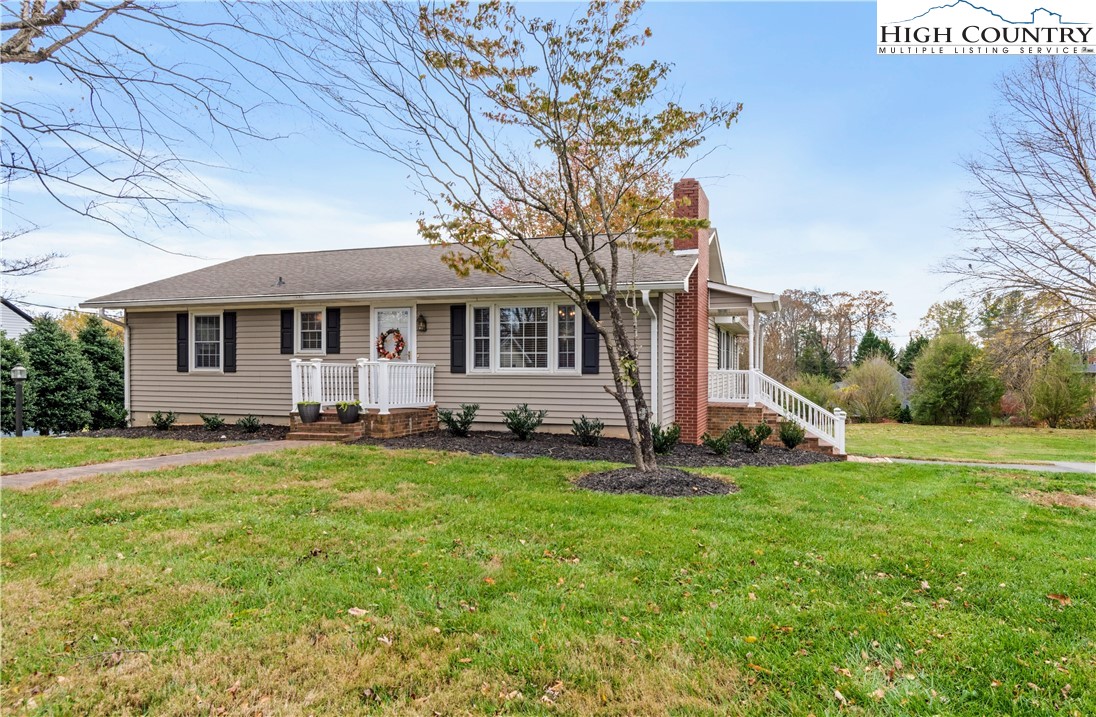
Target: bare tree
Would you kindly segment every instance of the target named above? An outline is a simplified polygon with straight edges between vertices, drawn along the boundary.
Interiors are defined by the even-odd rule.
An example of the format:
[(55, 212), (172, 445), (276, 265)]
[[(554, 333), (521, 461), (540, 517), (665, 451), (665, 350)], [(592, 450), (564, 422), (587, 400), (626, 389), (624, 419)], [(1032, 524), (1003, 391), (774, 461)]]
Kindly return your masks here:
[[(23, 227), (23, 228), (0, 231), (0, 275), (5, 277), (28, 276), (40, 273), (49, 269), (56, 260), (62, 258), (62, 254), (56, 252), (18, 257), (12, 257), (10, 251), (7, 246), (7, 242), (19, 239), (31, 233), (36, 227)], [(11, 297), (10, 284), (5, 281), (3, 293), (6, 299)]]
[(975, 298), (987, 292), (1001, 294), (1017, 290), (1030, 297), (1046, 294), (1057, 299), (1058, 317), (1047, 324), (1068, 332), (1096, 324), (1096, 178), (1093, 163), (1096, 153), (1096, 61), (1086, 57), (1035, 57), (1022, 69), (1005, 77), (998, 86), (1004, 105), (1001, 113), (992, 120), (987, 151), (966, 164), (978, 187), (969, 196), (965, 250), (945, 262), (944, 271), (955, 275)]
[[(25, 179), (36, 184), (58, 204), (78, 214), (108, 224), (136, 240), (152, 245), (136, 231), (141, 223), (191, 225), (191, 209), (217, 210), (216, 202), (197, 172), (219, 161), (209, 150), (219, 138), (270, 138), (255, 126), (254, 116), (266, 104), (274, 102), (269, 68), (244, 55), (248, 36), (230, 3), (188, 4), (139, 3), (134, 0), (99, 2), (75, 0), (24, 0), (20, 3), (4, 3), (0, 16), (0, 61), (5, 69), (5, 91), (0, 102), (4, 120), (0, 145), (0, 170), (6, 198), (11, 184)], [(180, 147), (199, 147), (205, 156), (185, 155)]]
[[(513, 5), (492, 3), (476, 6), (461, 1), (448, 5), (329, 3), (284, 4), (274, 22), (291, 21), (301, 78), (315, 77), (310, 84), (327, 106), (329, 122), (359, 146), (385, 154), (412, 170), (417, 188), (433, 207), (433, 216), (420, 219), (420, 234), (432, 242), (453, 247), (446, 257), (456, 272), (486, 271), (562, 293), (597, 327), (608, 357), (613, 385), (604, 387), (620, 404), (639, 469), (656, 469), (650, 426), (651, 415), (639, 374), (638, 303), (630, 290), (638, 254), (668, 250), (673, 240), (706, 229), (707, 221), (680, 217), (672, 197), (671, 163), (686, 161), (711, 129), (732, 124), (741, 106), (720, 101), (696, 110), (681, 107), (661, 88), (671, 72), (668, 63), (635, 61), (631, 55), (650, 32), (635, 25), (640, 2), (594, 2), (567, 23), (521, 15)], [(553, 255), (539, 239), (547, 235), (560, 236), (565, 251)], [(587, 303), (598, 298), (604, 310), (595, 317)]]

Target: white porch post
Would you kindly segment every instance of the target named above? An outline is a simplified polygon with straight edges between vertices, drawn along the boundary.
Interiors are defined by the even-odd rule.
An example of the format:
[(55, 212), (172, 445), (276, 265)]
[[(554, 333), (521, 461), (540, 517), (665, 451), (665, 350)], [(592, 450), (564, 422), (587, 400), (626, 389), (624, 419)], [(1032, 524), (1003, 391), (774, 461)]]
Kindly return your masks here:
[(295, 410), (297, 403), (304, 400), (302, 396), (301, 376), (301, 372), (300, 368), (301, 360), (296, 358), (290, 359), (291, 371), (292, 401), (291, 410)]
[(758, 351), (759, 355), (758, 362), (758, 369), (764, 373), (765, 351), (764, 328), (760, 321), (760, 317), (758, 317)]
[(320, 403), (322, 400), (322, 359), (318, 358), (310, 359), (311, 369), (310, 394), (306, 400)]
[(755, 309), (751, 306), (748, 310), (747, 318), (748, 338), (748, 369), (753, 369), (756, 365), (755, 321)]
[(358, 400), (363, 409), (369, 406), (368, 384), (368, 380), (367, 371), (368, 373), (367, 359), (363, 358), (356, 359), (357, 369)]
[(390, 413), (389, 407), (390, 403), (390, 375), (389, 373), (390, 363), (389, 359), (382, 358), (378, 360), (377, 370), (377, 383), (376, 388), (379, 413), (383, 415)]

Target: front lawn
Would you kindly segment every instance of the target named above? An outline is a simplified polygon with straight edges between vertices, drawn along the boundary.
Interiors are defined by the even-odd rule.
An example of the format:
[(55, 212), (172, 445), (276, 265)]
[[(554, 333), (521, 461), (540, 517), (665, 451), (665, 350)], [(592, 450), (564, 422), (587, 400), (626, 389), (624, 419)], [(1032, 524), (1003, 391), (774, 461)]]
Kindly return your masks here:
[(9, 437), (0, 439), (0, 474), (7, 475), (24, 472), (102, 463), (120, 460), (184, 453), (228, 446), (237, 443), (197, 443), (192, 441), (140, 438), (26, 437), (20, 438)]
[(1028, 462), (1049, 461), (1096, 462), (1096, 431), (1037, 428), (997, 427), (954, 427), (888, 423), (884, 424), (850, 424), (847, 428), (847, 452), (851, 455), (881, 456), (937, 460), (960, 460), (990, 462)]
[(58, 487), (3, 493), (3, 710), (15, 714), (418, 714), (489, 713), (640, 714), (839, 714), (845, 706), (871, 714), (1091, 714), (1096, 712), (1096, 511), (1037, 505), (1029, 497), (1091, 492), (1087, 477), (926, 466), (846, 464), (726, 471), (743, 489), (726, 497), (673, 499), (597, 494), (574, 489), (568, 480), (601, 464), (386, 451), (362, 446), (325, 446), (137, 476), (108, 476)]

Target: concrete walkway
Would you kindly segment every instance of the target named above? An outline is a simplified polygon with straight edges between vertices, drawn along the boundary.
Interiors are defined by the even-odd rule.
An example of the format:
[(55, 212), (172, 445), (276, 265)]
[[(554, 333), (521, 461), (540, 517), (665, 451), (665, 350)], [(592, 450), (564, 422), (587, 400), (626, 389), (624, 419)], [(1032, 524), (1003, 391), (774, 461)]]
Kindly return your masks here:
[(929, 460), (894, 458), (870, 458), (849, 456), (849, 460), (855, 462), (894, 463), (957, 466), (1013, 470), (1020, 470), (1062, 473), (1087, 473), (1096, 474), (1096, 462), (1087, 463), (1083, 462), (1070, 462), (1060, 461), (1037, 463), (994, 463), (959, 461), (943, 460)]
[(12, 489), (26, 488), (48, 482), (67, 483), (71, 481), (98, 475), (131, 472), (143, 472), (211, 462), (241, 458), (289, 449), (321, 445), (314, 442), (286, 440), (260, 442), (236, 446), (177, 454), (124, 460), (97, 464), (0, 476), (0, 487)]

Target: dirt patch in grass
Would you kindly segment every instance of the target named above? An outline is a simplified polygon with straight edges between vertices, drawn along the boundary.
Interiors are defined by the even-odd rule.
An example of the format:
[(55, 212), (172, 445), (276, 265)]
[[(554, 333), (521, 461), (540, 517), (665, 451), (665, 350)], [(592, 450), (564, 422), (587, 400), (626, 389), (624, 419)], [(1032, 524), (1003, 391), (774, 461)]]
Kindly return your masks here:
[(1081, 495), (1062, 492), (1055, 492), (1051, 493), (1040, 491), (1029, 491), (1021, 494), (1020, 498), (1036, 504), (1049, 507), (1055, 506), (1077, 508), (1084, 508), (1096, 511), (1096, 495)]
[(368, 489), (343, 494), (333, 505), (333, 507), (360, 510), (387, 510), (400, 511), (408, 509), (418, 495), (413, 485), (404, 483), (397, 486), (396, 492)]
[(633, 468), (623, 468), (610, 471), (590, 474), (581, 477), (575, 481), (575, 485), (588, 490), (618, 494), (641, 494), (664, 497), (689, 497), (723, 495), (736, 492), (740, 489), (732, 483), (672, 468), (662, 468), (652, 472), (639, 471)]
[(79, 437), (101, 438), (107, 437), (167, 439), (207, 443), (284, 440), (289, 431), (289, 427), (264, 423), (258, 432), (247, 432), (230, 424), (217, 431), (211, 431), (201, 426), (187, 425), (173, 426), (167, 430), (159, 430), (152, 426), (144, 426), (116, 429), (105, 429), (79, 434)]
[[(473, 454), (528, 458), (546, 457), (560, 460), (603, 461), (622, 463), (633, 463), (633, 453), (631, 443), (623, 439), (603, 438), (597, 447), (587, 447), (579, 445), (576, 438), (570, 435), (542, 433), (534, 435), (530, 441), (519, 441), (510, 433), (485, 431), (472, 433), (466, 437), (456, 437), (444, 430), (419, 435), (383, 440), (364, 438), (357, 443), (382, 446), (394, 449), (416, 448)], [(805, 465), (842, 460), (835, 457), (803, 449), (788, 450), (780, 446), (762, 446), (760, 453), (751, 453), (741, 446), (736, 446), (726, 456), (718, 456), (702, 446), (679, 444), (668, 454), (658, 458), (663, 466), (691, 467), (721, 467)]]

